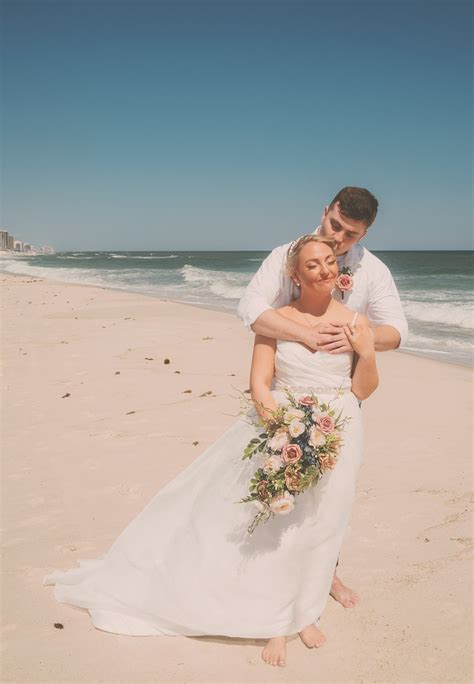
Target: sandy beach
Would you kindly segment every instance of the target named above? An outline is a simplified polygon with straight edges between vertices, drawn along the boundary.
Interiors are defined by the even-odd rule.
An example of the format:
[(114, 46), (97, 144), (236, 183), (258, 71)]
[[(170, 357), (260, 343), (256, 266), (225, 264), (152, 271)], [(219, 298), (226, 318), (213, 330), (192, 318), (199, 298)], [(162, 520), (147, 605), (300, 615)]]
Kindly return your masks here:
[(318, 651), (306, 649), (297, 638), (288, 643), (288, 666), (283, 669), (270, 668), (261, 661), (262, 642), (221, 638), (131, 638), (95, 631), (86, 612), (55, 602), (51, 587), (42, 587), (43, 576), (52, 570), (73, 568), (78, 558), (94, 558), (104, 553), (124, 527), (166, 482), (188, 465), (232, 423), (239, 411), (239, 393), (246, 390), (253, 338), (235, 315), (200, 309), (128, 293), (33, 278), (3, 275), (1, 320), (4, 373), (2, 403), (2, 535), (3, 557), (2, 614), (2, 682), (396, 682), (470, 682), (472, 525), (471, 464), (472, 370), (397, 352), (378, 354), (381, 388), (363, 405), (366, 439), (364, 463), (359, 478), (357, 499), (340, 560), (340, 577), (361, 594), (360, 606), (347, 611), (330, 599), (321, 623), (329, 641)]

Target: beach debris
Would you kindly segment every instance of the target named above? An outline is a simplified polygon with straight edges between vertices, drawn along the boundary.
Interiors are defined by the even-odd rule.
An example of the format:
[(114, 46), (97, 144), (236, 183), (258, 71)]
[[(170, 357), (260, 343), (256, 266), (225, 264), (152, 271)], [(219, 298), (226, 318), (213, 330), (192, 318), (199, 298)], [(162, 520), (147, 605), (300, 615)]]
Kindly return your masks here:
[(231, 373), (227, 375), (230, 375), (228, 376), (235, 377), (236, 374), (235, 373)]
[(174, 373), (176, 374), (180, 374), (182, 373), (178, 370), (175, 370)]
[(183, 393), (192, 393), (192, 389), (188, 389), (182, 392)]
[(71, 396), (72, 395), (68, 392), (64, 394), (61, 398), (67, 398)]
[(430, 542), (430, 539), (426, 537), (424, 539), (425, 544), (426, 542)]
[(203, 337), (202, 340), (211, 340), (215, 338), (208, 336), (207, 336), (205, 337)]
[(163, 362), (163, 363), (167, 365), (168, 364), (170, 364), (170, 359), (166, 358), (165, 358)]
[(115, 371), (115, 375), (119, 375), (120, 373), (120, 371)]
[(197, 446), (199, 443), (198, 441), (194, 441), (192, 444), (193, 446)]
[(61, 341), (61, 344), (68, 344), (68, 341)]
[(126, 317), (128, 318), (124, 318), (123, 320), (131, 320), (131, 317)]
[(207, 391), (199, 395), (201, 397), (209, 396), (213, 394), (213, 392), (214, 391), (211, 390)]
[(251, 390), (249, 389), (247, 389), (243, 392), (246, 393), (250, 394)]
[(63, 624), (58, 622), (59, 623), (54, 623), (54, 627), (57, 629), (64, 629), (64, 625)]
[(127, 412), (126, 415), (131, 415), (135, 413), (135, 410), (134, 410)]
[(151, 361), (155, 359), (152, 357), (145, 357), (145, 360)]

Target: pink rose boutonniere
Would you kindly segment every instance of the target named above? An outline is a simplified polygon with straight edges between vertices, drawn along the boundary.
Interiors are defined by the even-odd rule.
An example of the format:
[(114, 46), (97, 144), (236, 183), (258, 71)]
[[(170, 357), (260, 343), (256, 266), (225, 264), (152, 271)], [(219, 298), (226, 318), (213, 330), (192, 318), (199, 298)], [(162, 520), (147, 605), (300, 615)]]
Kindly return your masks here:
[(344, 266), (341, 270), (336, 280), (336, 287), (341, 291), (342, 295), (342, 300), (344, 297), (344, 292), (351, 292), (353, 288), (353, 272), (348, 266)]

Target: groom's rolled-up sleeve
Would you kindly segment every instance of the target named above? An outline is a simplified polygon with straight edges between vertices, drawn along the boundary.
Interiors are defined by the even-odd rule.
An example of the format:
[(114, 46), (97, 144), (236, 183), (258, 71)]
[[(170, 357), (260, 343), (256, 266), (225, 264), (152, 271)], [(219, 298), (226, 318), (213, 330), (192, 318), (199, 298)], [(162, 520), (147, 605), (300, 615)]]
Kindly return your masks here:
[(245, 326), (250, 327), (263, 312), (274, 307), (277, 299), (283, 290), (285, 277), (283, 269), (289, 245), (284, 245), (274, 249), (270, 254), (263, 262), (257, 273), (253, 276), (244, 293), (239, 303), (238, 310), (238, 314)]
[(398, 292), (394, 281), (390, 271), (384, 264), (378, 263), (379, 268), (372, 271), (373, 276), (369, 291), (369, 304), (367, 312), (368, 317), (374, 326), (388, 325), (393, 327), (399, 331), (401, 340), (400, 346), (405, 343), (408, 333), (408, 327)]

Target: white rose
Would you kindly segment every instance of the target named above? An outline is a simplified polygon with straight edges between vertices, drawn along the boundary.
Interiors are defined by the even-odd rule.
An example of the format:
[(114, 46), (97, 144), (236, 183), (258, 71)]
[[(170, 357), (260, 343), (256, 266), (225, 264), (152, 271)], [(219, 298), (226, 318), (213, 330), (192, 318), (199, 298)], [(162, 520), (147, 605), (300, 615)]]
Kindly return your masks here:
[(302, 410), (294, 408), (290, 408), (285, 412), (284, 417), (286, 422), (291, 422), (295, 419), (299, 419), (304, 417), (306, 413)]
[(263, 465), (263, 469), (266, 475), (271, 474), (278, 472), (281, 469), (283, 462), (282, 458), (278, 456), (271, 456), (264, 461)]
[(315, 426), (313, 426), (310, 431), (309, 444), (314, 447), (320, 446), (325, 444), (326, 439), (323, 433)]
[(290, 492), (285, 492), (285, 494), (275, 499), (271, 502), (270, 507), (273, 513), (281, 514), (283, 515), (289, 513), (294, 507), (294, 496), (289, 493)]
[(273, 437), (269, 439), (267, 445), (271, 450), (276, 451), (281, 451), (289, 443), (289, 439), (288, 434), (285, 430), (278, 430)]
[(295, 438), (302, 434), (305, 430), (305, 426), (304, 425), (301, 421), (297, 420), (294, 420), (290, 423), (289, 428), (289, 432), (292, 437)]

